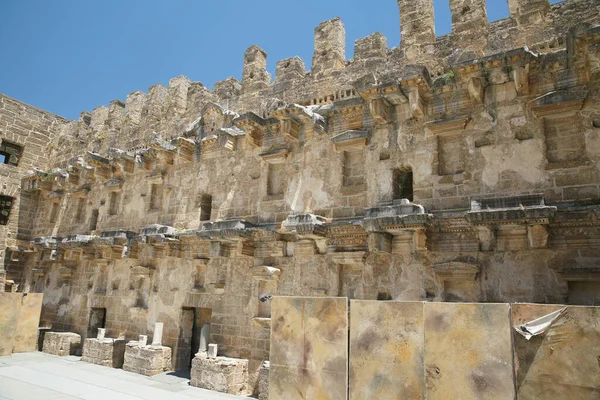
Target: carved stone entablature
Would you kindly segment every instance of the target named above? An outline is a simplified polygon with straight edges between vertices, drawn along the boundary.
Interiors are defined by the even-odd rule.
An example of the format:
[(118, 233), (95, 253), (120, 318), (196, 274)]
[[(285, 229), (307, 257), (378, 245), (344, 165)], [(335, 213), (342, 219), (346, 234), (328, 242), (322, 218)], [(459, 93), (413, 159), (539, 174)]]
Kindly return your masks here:
[(107, 153), (111, 158), (111, 164), (113, 167), (113, 176), (117, 178), (123, 178), (125, 173), (133, 173), (135, 168), (136, 162), (136, 155), (134, 151), (125, 151), (120, 149), (114, 148), (108, 148)]
[(582, 266), (572, 266), (566, 267), (557, 271), (558, 274), (566, 281), (600, 281), (600, 265), (586, 265)]
[(136, 232), (128, 231), (124, 231), (119, 230), (115, 231), (107, 231), (101, 232), (100, 237), (93, 237), (92, 242), (95, 245), (100, 246), (104, 245), (109, 246), (113, 245), (117, 246), (121, 246), (126, 245), (137, 235)]
[(60, 247), (67, 247), (74, 248), (88, 246), (93, 240), (97, 236), (87, 235), (81, 235), (75, 234), (73, 235), (67, 235), (60, 243)]
[(132, 279), (138, 279), (151, 278), (153, 275), (155, 271), (155, 267), (150, 265), (137, 265), (139, 266), (135, 266), (131, 267), (130, 271), (131, 275), (130, 275)]
[(545, 225), (549, 224), (556, 213), (557, 208), (553, 206), (527, 206), (511, 208), (497, 209), (475, 210), (468, 211), (464, 216), (472, 225), (491, 225), (514, 224)]
[(94, 176), (99, 176), (107, 178), (111, 175), (110, 159), (102, 156), (96, 153), (88, 152), (84, 155), (83, 160), (87, 166), (90, 166), (94, 168)]
[(48, 174), (40, 170), (36, 169), (28, 174), (24, 179), (23, 177), (22, 189), (23, 191), (30, 192), (38, 191), (47, 192), (52, 191), (54, 178), (48, 176)]
[(457, 133), (465, 130), (471, 119), (467, 116), (462, 116), (448, 120), (439, 120), (428, 122), (426, 125), (432, 133), (436, 135), (451, 134)]
[(140, 229), (139, 235), (137, 236), (136, 241), (147, 243), (177, 241), (175, 237), (178, 231), (174, 228), (170, 226), (155, 224)]
[(427, 99), (431, 90), (432, 84), (430, 74), (426, 67), (422, 65), (406, 65), (402, 73), (400, 81), (400, 86), (403, 93), (405, 93), (409, 101), (410, 114), (414, 119), (419, 119), (426, 114)]
[(360, 150), (364, 148), (368, 144), (370, 137), (370, 132), (366, 130), (347, 130), (331, 138), (331, 139), (335, 146), (338, 151), (343, 151)]
[(329, 239), (328, 248), (328, 253), (345, 252), (363, 252), (368, 250), (368, 234), (360, 224), (354, 223), (334, 223), (328, 225), (328, 235)]
[(392, 112), (391, 107), (393, 104), (406, 103), (409, 99), (401, 93), (400, 85), (395, 82), (385, 87), (389, 88), (395, 86), (394, 90), (390, 90), (386, 96), (382, 87), (378, 85), (376, 77), (372, 74), (368, 74), (359, 79), (354, 85), (357, 91), (363, 99), (369, 106), (369, 110), (376, 124), (383, 124), (391, 122), (392, 118)]
[(273, 148), (260, 153), (258, 154), (263, 160), (269, 164), (281, 164), (285, 162), (289, 153), (286, 148)]
[(36, 237), (32, 242), (33, 246), (39, 248), (49, 249), (53, 249), (57, 248), (59, 243), (61, 242), (63, 238), (55, 236), (48, 236), (44, 237)]
[(572, 90), (570, 91), (557, 91), (546, 94), (535, 99), (532, 104), (531, 109), (534, 114), (538, 117), (547, 117), (557, 114), (570, 113), (574, 113), (581, 110), (586, 99), (587, 99), (589, 92), (585, 90)]
[(255, 280), (266, 281), (276, 281), (280, 279), (281, 269), (270, 266), (257, 266), (259, 267), (254, 267), (249, 271)]
[(480, 271), (480, 267), (478, 264), (461, 262), (448, 262), (446, 263), (437, 264), (433, 266), (433, 270), (437, 277), (442, 281), (471, 281), (475, 280), (477, 275)]
[(123, 179), (117, 178), (112, 178), (114, 179), (110, 179), (104, 183), (105, 188), (109, 189), (111, 191), (117, 191), (122, 189), (124, 183)]
[(252, 146), (260, 148), (263, 143), (263, 138), (265, 134), (267, 125), (271, 123), (270, 119), (264, 119), (252, 112), (249, 112), (234, 119), (233, 122), (235, 126), (244, 131), (245, 131), (248, 142)]
[(483, 92), (487, 84), (499, 84), (504, 83), (510, 80), (514, 81), (516, 91), (518, 95), (529, 95), (529, 77), (530, 63), (538, 59), (538, 55), (526, 48), (519, 48), (510, 51), (494, 54), (486, 57), (473, 59), (457, 63), (454, 67), (458, 79), (466, 85), (470, 96), (474, 102), (479, 103), (483, 102)]
[(177, 146), (177, 152), (176, 157), (179, 164), (185, 163), (193, 162), (196, 151), (196, 144), (193, 140), (186, 138), (182, 137), (178, 137), (174, 140)]
[(399, 204), (388, 206), (366, 209), (365, 212), (365, 217), (363, 221), (363, 227), (369, 232), (384, 232), (393, 233), (398, 230), (419, 228), (423, 228), (430, 224), (433, 219), (433, 215), (425, 213), (424, 208), (420, 205), (405, 201)]
[(56, 191), (50, 192), (47, 196), (47, 198), (51, 200), (58, 201), (64, 197), (64, 191), (62, 190), (58, 190)]
[(343, 265), (350, 265), (358, 267), (360, 270), (364, 266), (368, 253), (364, 251), (359, 251), (355, 252), (340, 252), (329, 254), (329, 258), (334, 264)]
[(286, 220), (282, 222), (281, 226), (280, 233), (295, 235), (302, 239), (317, 239), (325, 237), (327, 232), (326, 226), (327, 220), (325, 217), (309, 214), (294, 214), (288, 216)]
[(292, 104), (285, 107), (277, 109), (271, 113), (271, 116), (281, 121), (281, 132), (284, 137), (294, 140), (298, 140), (301, 128), (308, 124), (312, 124), (314, 129), (321, 132), (325, 132), (325, 118), (306, 107), (295, 104)]
[(247, 240), (253, 238), (253, 232), (259, 228), (255, 225), (242, 219), (237, 219), (228, 219), (212, 222), (206, 222), (199, 231), (196, 231), (198, 236), (205, 239), (218, 240)]

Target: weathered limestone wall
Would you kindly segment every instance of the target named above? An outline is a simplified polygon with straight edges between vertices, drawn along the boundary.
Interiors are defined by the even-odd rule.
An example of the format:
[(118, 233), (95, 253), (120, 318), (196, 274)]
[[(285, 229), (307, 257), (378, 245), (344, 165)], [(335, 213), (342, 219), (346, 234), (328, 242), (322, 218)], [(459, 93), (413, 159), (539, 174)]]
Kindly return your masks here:
[[(435, 38), (431, 0), (399, 1), (403, 39), (400, 47), (388, 50), (386, 39), (380, 33), (355, 41), (355, 59), (346, 61), (344, 24), (337, 18), (317, 26), (311, 73), (298, 57), (278, 62), (273, 83), (266, 70), (266, 52), (254, 45), (244, 55), (242, 82), (230, 77), (209, 89), (182, 76), (126, 98), (85, 113), (50, 136), (49, 159), (40, 159), (42, 170), (23, 179), (18, 227), (24, 240), (11, 277), (23, 288), (45, 293), (42, 325), (91, 337), (103, 325), (110, 336), (130, 340), (151, 332), (155, 322), (164, 322), (163, 344), (173, 349), (172, 368), (188, 368), (197, 346), (197, 327), (210, 322), (211, 342), (219, 344), (220, 356), (247, 359), (251, 387), (255, 385), (260, 366), (270, 357), (271, 296), (340, 296), (368, 300), (571, 303), (597, 305), (600, 276), (600, 53), (597, 1), (571, 0), (551, 7), (544, 1), (511, 1), (512, 18), (488, 24), (483, 1), (452, 0), (453, 34)], [(529, 44), (538, 51), (518, 48)]]
[(39, 293), (33, 293), (23, 297), (23, 293), (0, 293), (0, 356), (7, 356), (13, 353), (24, 352), (31, 352), (37, 350), (38, 336), (38, 329), (42, 305), (43, 294)]
[(0, 144), (7, 145), (18, 150), (14, 154), (14, 164), (0, 163), (0, 195), (12, 198), (12, 206), (10, 210), (10, 216), (6, 225), (0, 225), (0, 292), (5, 291), (5, 282), (7, 270), (11, 280), (22, 284), (21, 267), (16, 264), (26, 255), (18, 253), (19, 245), (19, 240), (29, 240), (36, 208), (36, 199), (34, 195), (20, 195), (21, 179), (33, 168), (46, 168), (48, 164), (48, 150), (52, 137), (62, 130), (66, 121), (62, 118), (18, 101), (7, 96), (0, 94)]

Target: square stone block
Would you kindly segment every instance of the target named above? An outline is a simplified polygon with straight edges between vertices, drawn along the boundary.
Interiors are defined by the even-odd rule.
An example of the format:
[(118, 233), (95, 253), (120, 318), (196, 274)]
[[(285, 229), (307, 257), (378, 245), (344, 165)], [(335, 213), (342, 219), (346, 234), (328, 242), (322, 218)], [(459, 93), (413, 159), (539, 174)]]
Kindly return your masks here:
[(123, 367), (124, 370), (148, 376), (152, 376), (166, 372), (171, 371), (172, 367), (171, 363), (172, 351), (171, 347), (161, 346), (151, 346), (139, 347), (137, 340), (127, 343), (125, 351)]
[(275, 297), (272, 304), (272, 322), (270, 359), (269, 396), (270, 400), (320, 399), (347, 400), (348, 374), (348, 298), (321, 298)]
[(82, 356), (82, 361), (99, 365), (115, 368), (120, 368), (123, 366), (126, 343), (124, 340), (107, 338), (103, 339), (89, 338), (84, 341)]
[[(518, 398), (523, 400), (544, 399), (560, 400), (565, 399), (600, 399), (600, 307), (577, 307), (569, 306), (565, 312), (557, 318), (545, 333), (532, 337), (529, 341), (515, 331), (513, 333), (515, 353), (515, 368)], [(565, 307), (557, 305), (523, 304), (512, 304), (512, 318), (515, 326), (534, 320)]]
[(424, 399), (425, 388), (423, 364), (424, 360), (424, 329), (423, 324), (424, 302), (391, 302), (352, 300), (350, 304), (350, 400), (383, 399)]
[(515, 398), (512, 345), (512, 331), (509, 304), (470, 304), (448, 303), (425, 303), (424, 309), (425, 345), (425, 378), (427, 400), (450, 399), (472, 400), (483, 399), (498, 400), (502, 399), (511, 400)]
[(224, 357), (208, 358), (205, 353), (198, 353), (192, 362), (191, 378), (190, 385), (201, 388), (229, 394), (240, 395), (246, 395), (251, 393), (248, 384), (248, 365), (249, 361), (245, 359), (237, 359)]
[(81, 337), (79, 334), (68, 332), (47, 332), (44, 337), (43, 350), (41, 350), (45, 353), (61, 356), (77, 355), (81, 350)]

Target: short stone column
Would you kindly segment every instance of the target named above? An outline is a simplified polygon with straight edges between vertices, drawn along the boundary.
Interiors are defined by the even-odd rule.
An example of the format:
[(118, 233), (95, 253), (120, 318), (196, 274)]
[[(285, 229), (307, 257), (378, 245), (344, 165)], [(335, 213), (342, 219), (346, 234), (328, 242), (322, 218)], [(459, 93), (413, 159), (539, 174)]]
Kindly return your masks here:
[(246, 359), (238, 359), (223, 357), (209, 358), (205, 352), (199, 352), (192, 361), (191, 379), (189, 385), (201, 388), (235, 395), (246, 395), (250, 394), (248, 382), (248, 365), (249, 361)]
[(43, 347), (42, 352), (54, 355), (61, 356), (78, 355), (81, 349), (81, 336), (78, 334), (70, 332), (46, 332), (44, 338)]
[(269, 388), (269, 378), (270, 362), (266, 360), (261, 366), (259, 370), (258, 381), (258, 400), (268, 400)]
[[(123, 370), (149, 376), (160, 374), (172, 370), (172, 348), (164, 346), (147, 346), (143, 337), (141, 342), (135, 341), (131, 341), (127, 343), (125, 350)], [(141, 335), (141, 337), (146, 335)]]
[(126, 341), (122, 339), (105, 338), (105, 328), (99, 328), (97, 338), (89, 338), (84, 341), (81, 361), (113, 368), (120, 368), (123, 366)]

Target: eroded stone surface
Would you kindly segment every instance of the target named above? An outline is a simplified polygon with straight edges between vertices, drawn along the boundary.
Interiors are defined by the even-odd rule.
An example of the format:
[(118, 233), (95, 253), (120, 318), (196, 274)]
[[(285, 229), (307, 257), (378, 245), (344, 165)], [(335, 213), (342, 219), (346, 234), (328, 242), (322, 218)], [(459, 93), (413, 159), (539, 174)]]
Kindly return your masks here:
[(84, 340), (82, 355), (82, 361), (114, 368), (119, 368), (123, 367), (126, 344), (125, 340), (119, 339), (102, 338), (102, 339), (89, 338)]
[(308, 398), (342, 400), (347, 399), (348, 337), (347, 298), (310, 298), (276, 297), (273, 301), (269, 388), (269, 399), (303, 399)]
[(198, 353), (192, 362), (191, 378), (190, 385), (210, 390), (231, 394), (242, 395), (251, 393), (248, 383), (248, 360), (223, 357), (208, 358), (205, 353)]
[(140, 347), (137, 342), (133, 341), (127, 343), (125, 350), (124, 357), (123, 369), (127, 371), (149, 376), (157, 375), (172, 370), (172, 364), (171, 360), (172, 354), (172, 348), (164, 346), (146, 346)]
[(81, 354), (81, 336), (78, 334), (70, 332), (46, 332), (44, 338), (43, 347), (42, 351), (49, 354), (60, 356), (76, 355)]

